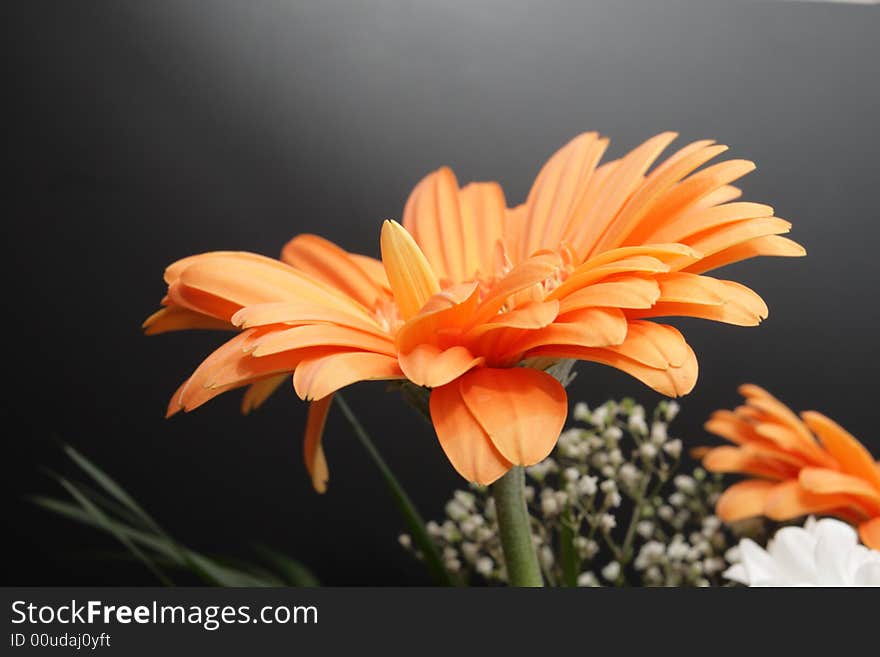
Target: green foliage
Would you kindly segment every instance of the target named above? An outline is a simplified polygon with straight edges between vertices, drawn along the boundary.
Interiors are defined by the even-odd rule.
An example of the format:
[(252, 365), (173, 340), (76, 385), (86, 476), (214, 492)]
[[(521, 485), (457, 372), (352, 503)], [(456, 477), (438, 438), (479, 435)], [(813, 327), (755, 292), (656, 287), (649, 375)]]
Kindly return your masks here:
[(69, 494), (70, 500), (44, 496), (34, 496), (30, 499), (40, 507), (63, 517), (107, 533), (124, 546), (129, 554), (141, 563), (165, 585), (174, 585), (169, 571), (194, 573), (204, 583), (216, 586), (237, 587), (318, 586), (318, 580), (304, 565), (280, 553), (262, 546), (254, 546), (263, 563), (252, 563), (208, 556), (186, 547), (168, 535), (154, 519), (115, 481), (72, 447), (64, 445), (64, 452), (87, 477), (87, 483), (75, 483), (53, 471), (48, 473)]

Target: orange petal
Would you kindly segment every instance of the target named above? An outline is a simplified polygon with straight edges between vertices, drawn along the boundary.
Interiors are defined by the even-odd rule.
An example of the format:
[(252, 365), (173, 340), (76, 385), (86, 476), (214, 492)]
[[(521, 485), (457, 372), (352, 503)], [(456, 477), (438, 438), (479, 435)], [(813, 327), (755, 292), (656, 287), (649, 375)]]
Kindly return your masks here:
[[(499, 184), (492, 182), (481, 182), (468, 184), (459, 192), (459, 199), (465, 247), (474, 249), (474, 253), (467, 251), (465, 260), (467, 264), (465, 270), (468, 278), (478, 273), (487, 276), (493, 272), (496, 248), (503, 237), (503, 224), (506, 211), (506, 204), (504, 194)], [(477, 265), (471, 264), (474, 259)]]
[(472, 320), (471, 325), (477, 325), (491, 321), (494, 317), (503, 307), (510, 296), (543, 282), (558, 272), (562, 264), (560, 257), (554, 253), (541, 253), (533, 256), (517, 265), (490, 289), (483, 299)]
[(256, 340), (252, 354), (257, 358), (279, 353), (313, 347), (343, 347), (395, 356), (396, 352), (393, 343), (389, 337), (340, 326), (326, 325), (306, 325), (280, 330), (274, 330)]
[[(571, 358), (596, 362), (617, 368), (636, 378), (660, 393), (670, 396), (678, 396), (686, 394), (695, 386), (698, 374), (698, 366), (695, 354), (679, 334), (680, 345), (673, 347), (668, 343), (656, 351), (638, 343), (644, 337), (631, 331), (633, 338), (628, 334), (624, 343), (616, 347), (598, 348), (587, 348), (564, 345), (540, 347), (527, 353), (527, 357)], [(637, 359), (648, 360), (659, 364), (663, 357), (664, 351), (668, 351), (679, 364), (666, 361), (659, 367), (653, 367)], [(679, 333), (670, 327), (664, 328)]]
[(567, 233), (572, 222), (579, 219), (583, 212), (581, 204), (595, 169), (608, 144), (608, 139), (600, 139), (596, 133), (585, 133), (576, 137), (554, 154), (544, 165), (535, 180), (526, 201), (526, 217), (520, 257), (524, 258), (543, 248), (556, 248)]
[(483, 357), (475, 357), (465, 346), (454, 346), (444, 350), (432, 344), (426, 343), (417, 346), (408, 352), (400, 353), (398, 358), (401, 369), (408, 379), (417, 385), (429, 387), (440, 387), (456, 379), (468, 371), (484, 362)]
[(615, 351), (629, 358), (654, 368), (680, 367), (689, 361), (693, 356), (693, 352), (680, 332), (673, 327), (652, 322), (636, 321), (629, 322), (625, 340), (620, 345), (609, 347), (609, 351)]
[(800, 471), (798, 479), (802, 487), (810, 492), (820, 494), (836, 494), (849, 495), (860, 498), (865, 503), (873, 507), (876, 513), (880, 515), (880, 491), (868, 482), (860, 478), (830, 469), (807, 467)]
[(618, 277), (590, 285), (572, 292), (561, 299), (560, 314), (589, 307), (607, 307), (640, 309), (652, 307), (661, 293), (658, 283), (654, 279), (635, 276), (622, 276)]
[(340, 292), (279, 261), (250, 254), (221, 255), (206, 254), (194, 260), (180, 272), (175, 284), (198, 290), (241, 306), (278, 301), (305, 301), (369, 315), (363, 306)]
[(480, 368), (465, 375), (460, 382), (460, 393), (469, 410), (486, 432), (499, 452), (509, 461), (518, 465), (532, 465), (546, 458), (552, 450), (565, 422), (567, 411), (567, 396), (561, 384), (549, 374), (529, 368), (516, 368), (500, 369)]
[(443, 167), (425, 177), (416, 185), (406, 203), (403, 215), (403, 225), (423, 250), (428, 261), (438, 276), (446, 282), (458, 283), (469, 279), (480, 265), (474, 233), (468, 230), (474, 226), (469, 222), (465, 223), (461, 210), (458, 181), (449, 167)]
[(773, 216), (774, 210), (771, 206), (748, 202), (735, 202), (708, 208), (691, 206), (668, 220), (650, 235), (650, 242), (680, 242), (700, 232), (717, 228), (732, 223), (748, 219)]
[(380, 287), (375, 282), (348, 253), (334, 243), (315, 235), (303, 234), (292, 239), (283, 247), (281, 259), (285, 262), (318, 280), (338, 290), (368, 308), (374, 306), (377, 298), (386, 296), (385, 291)]
[(430, 398), (430, 413), (441, 446), (456, 471), (467, 480), (484, 485), (489, 485), (506, 473), (513, 465), (502, 456), (485, 431), (470, 412), (461, 395), (458, 380), (452, 383), (433, 389)]
[(721, 446), (710, 450), (702, 459), (703, 466), (708, 470), (714, 472), (740, 473), (777, 479), (784, 479), (797, 476), (797, 469), (770, 458), (757, 456), (746, 449), (729, 446)]
[(801, 257), (806, 255), (806, 250), (799, 244), (790, 239), (777, 235), (771, 235), (764, 237), (758, 237), (742, 243), (727, 248), (686, 267), (685, 271), (696, 273), (701, 273), (758, 256)]
[(433, 294), (437, 294), (440, 290), (439, 283), (428, 261), (410, 234), (399, 224), (393, 221), (384, 221), (381, 233), (381, 243), (382, 260), (401, 315), (405, 321), (416, 314)]
[(510, 348), (510, 352), (524, 352), (545, 345), (572, 345), (582, 347), (603, 347), (622, 344), (627, 336), (628, 325), (624, 314), (616, 308), (585, 308), (570, 313), (547, 327), (526, 333), (521, 340), (514, 343)]
[(466, 333), (465, 339), (475, 339), (489, 332), (501, 329), (512, 329), (535, 330), (547, 327), (556, 319), (559, 309), (559, 302), (555, 301), (546, 302), (536, 301), (527, 303), (510, 311), (502, 313), (494, 317), (490, 322), (476, 326)]
[[(613, 224), (608, 231), (610, 240), (616, 243), (642, 243), (655, 227), (675, 212), (671, 207), (668, 199), (675, 196), (676, 187), (683, 178), (710, 160), (727, 150), (727, 146), (714, 144), (710, 141), (701, 141), (687, 145), (656, 167), (633, 194), (615, 218)], [(687, 201), (678, 200), (679, 205)]]
[(274, 324), (301, 325), (330, 323), (380, 335), (387, 334), (376, 321), (366, 318), (359, 314), (311, 303), (298, 301), (283, 301), (279, 302), (264, 303), (248, 306), (236, 312), (231, 319), (232, 323), (241, 328), (259, 327)]
[(869, 482), (880, 492), (880, 472), (873, 458), (866, 448), (853, 436), (834, 421), (815, 411), (806, 411), (800, 415), (808, 427), (818, 436), (826, 450), (835, 458), (843, 471)]
[(233, 328), (227, 321), (210, 316), (176, 305), (171, 305), (158, 310), (145, 320), (142, 326), (146, 335), (155, 335), (171, 331), (191, 329), (211, 329), (228, 330)]
[(380, 354), (361, 352), (347, 352), (327, 355), (301, 361), (297, 366), (293, 378), (294, 388), (302, 400), (320, 399), (358, 381), (379, 380), (386, 380), (404, 378), (396, 358)]
[(250, 385), (245, 393), (242, 402), (241, 411), (245, 415), (258, 408), (281, 386), (289, 377), (289, 373), (285, 373), (268, 377), (255, 382)]
[(862, 523), (858, 526), (859, 536), (864, 544), (871, 549), (876, 550), (880, 550), (880, 516), (869, 521)]
[(651, 138), (621, 158), (605, 182), (601, 193), (581, 220), (590, 226), (594, 226), (588, 239), (592, 244), (591, 255), (619, 246), (624, 236), (626, 216), (622, 217), (623, 221), (617, 222), (620, 212), (626, 202), (644, 180), (644, 174), (664, 149), (678, 136), (674, 132), (665, 132)]
[(329, 472), (322, 445), (322, 437), (326, 421), (332, 401), (332, 394), (310, 403), (306, 426), (304, 444), (304, 458), (307, 470), (311, 478), (313, 486), (316, 492), (325, 493), (329, 476)]
[(789, 480), (778, 485), (768, 497), (765, 507), (765, 515), (774, 520), (782, 521), (815, 513), (824, 513), (839, 507), (851, 506), (854, 502), (849, 496), (836, 494), (815, 494), (804, 489), (797, 480)]
[(779, 486), (776, 482), (758, 479), (751, 479), (733, 484), (724, 491), (716, 503), (716, 513), (720, 519), (726, 522), (734, 522), (744, 519), (764, 514), (767, 500), (773, 491)]
[(470, 322), (479, 301), (479, 285), (474, 283), (454, 285), (431, 297), (419, 312), (405, 323), (397, 332), (396, 343), (398, 350), (405, 353), (411, 351), (416, 345), (424, 343), (437, 344), (443, 336), (449, 337), (462, 334), (465, 328)]
[(375, 258), (355, 253), (348, 253), (348, 255), (374, 283), (378, 288), (382, 290), (390, 296), (391, 292), (391, 288), (382, 261)]

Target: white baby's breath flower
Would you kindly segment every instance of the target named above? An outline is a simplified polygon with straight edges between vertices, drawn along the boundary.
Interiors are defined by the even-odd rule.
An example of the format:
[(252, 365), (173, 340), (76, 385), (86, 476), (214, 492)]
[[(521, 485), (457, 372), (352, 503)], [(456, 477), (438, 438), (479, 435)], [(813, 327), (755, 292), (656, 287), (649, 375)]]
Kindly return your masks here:
[(605, 513), (600, 517), (599, 522), (602, 529), (607, 532), (610, 531), (616, 527), (616, 520), (614, 516), (608, 513)]
[(857, 534), (851, 526), (838, 520), (828, 518), (820, 520), (809, 518), (804, 527), (784, 527), (777, 532), (765, 550), (749, 539), (743, 539), (739, 545), (741, 561), (724, 572), (726, 578), (750, 586), (880, 586), (880, 553), (858, 544)]
[(589, 421), (590, 417), (590, 413), (589, 408), (587, 404), (583, 402), (579, 402), (575, 404), (573, 411), (573, 415), (574, 419), (580, 421), (584, 422)]
[(636, 532), (642, 537), (647, 539), (651, 537), (654, 531), (654, 523), (648, 520), (639, 521), (636, 527)]
[(674, 439), (665, 443), (662, 448), (664, 452), (673, 458), (678, 458), (681, 454), (683, 446), (681, 439)]
[(601, 573), (604, 578), (610, 582), (614, 581), (619, 577), (621, 570), (620, 564), (616, 561), (610, 561), (606, 566), (602, 568)]
[(475, 571), (484, 576), (487, 576), (491, 574), (494, 568), (494, 564), (493, 560), (489, 557), (481, 557), (476, 561), (475, 566)]
[(578, 482), (578, 490), (581, 495), (586, 496), (593, 496), (597, 491), (597, 486), (598, 478), (593, 476), (583, 475)]
[(665, 423), (657, 422), (652, 422), (650, 436), (652, 442), (658, 445), (662, 445), (668, 438), (667, 431), (667, 426)]
[(595, 587), (599, 586), (599, 582), (594, 573), (587, 571), (579, 575), (577, 579), (577, 585), (580, 587)]

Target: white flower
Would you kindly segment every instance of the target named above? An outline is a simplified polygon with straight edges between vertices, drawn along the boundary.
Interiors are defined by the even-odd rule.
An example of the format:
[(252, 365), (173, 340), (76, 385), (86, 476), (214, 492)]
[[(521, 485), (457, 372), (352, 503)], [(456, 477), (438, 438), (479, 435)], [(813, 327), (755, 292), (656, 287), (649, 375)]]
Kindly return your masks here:
[(480, 574), (484, 576), (489, 576), (492, 572), (494, 568), (494, 563), (492, 559), (488, 557), (482, 557), (477, 560), (475, 566), (475, 570)]
[(575, 404), (573, 411), (573, 416), (575, 420), (582, 421), (589, 421), (590, 417), (590, 412), (587, 404), (583, 402), (579, 402)]
[(609, 581), (614, 581), (619, 577), (621, 570), (620, 564), (616, 561), (610, 561), (601, 571), (601, 573), (604, 578)]
[(674, 458), (678, 458), (681, 454), (683, 445), (681, 439), (673, 439), (665, 444), (663, 447), (664, 452), (665, 452), (670, 456)]
[(765, 550), (749, 539), (743, 539), (739, 545), (741, 561), (724, 572), (726, 578), (750, 586), (880, 586), (880, 552), (871, 550), (858, 544), (856, 531), (844, 522), (829, 518), (817, 521), (809, 517), (804, 527), (784, 527), (778, 531)]
[(599, 586), (599, 582), (593, 572), (587, 571), (579, 575), (577, 579), (577, 583), (579, 587), (595, 587)]

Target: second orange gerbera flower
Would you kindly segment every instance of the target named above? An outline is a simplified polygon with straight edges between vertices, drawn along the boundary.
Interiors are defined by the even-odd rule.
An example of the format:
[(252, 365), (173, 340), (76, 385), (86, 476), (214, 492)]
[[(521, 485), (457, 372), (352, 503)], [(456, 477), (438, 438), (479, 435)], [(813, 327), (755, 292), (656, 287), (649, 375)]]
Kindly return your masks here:
[(759, 296), (740, 284), (702, 275), (705, 271), (757, 255), (803, 255), (803, 248), (779, 235), (791, 227), (766, 205), (732, 202), (740, 193), (729, 184), (754, 168), (750, 162), (735, 160), (700, 168), (726, 149), (709, 141), (690, 143), (648, 173), (655, 160), (676, 135), (664, 132), (620, 159), (598, 166), (608, 141), (592, 133), (579, 136), (555, 154), (541, 170), (524, 205), (508, 210), (501, 188), (496, 183), (476, 183), (460, 188), (450, 169), (441, 169), (420, 182), (406, 203), (402, 225), (385, 221), (381, 234), (382, 262), (346, 252), (321, 238), (304, 234), (285, 246), (281, 262), (245, 253), (208, 253), (175, 263), (165, 272), (169, 290), (162, 309), (147, 321), (148, 331), (224, 326), (242, 331), (208, 358), (175, 395), (169, 411), (190, 410), (223, 391), (249, 384), (244, 407), (256, 406), (291, 373), (298, 396), (313, 401), (306, 434), (306, 461), (317, 489), (322, 490), (328, 476), (319, 439), (333, 392), (357, 380), (402, 378), (431, 389), (430, 412), (440, 443), (455, 468), (467, 479), (488, 485), (513, 466), (537, 463), (550, 452), (564, 423), (567, 403), (563, 386), (540, 368), (561, 359), (589, 360), (617, 367), (667, 395), (689, 393), (698, 377), (695, 355), (676, 328), (648, 320), (669, 315), (700, 317), (740, 325), (755, 325), (768, 313)]
[(717, 503), (717, 514), (726, 522), (761, 515), (783, 521), (811, 514), (825, 514), (837, 516), (857, 526), (863, 542), (871, 548), (880, 550), (880, 466), (861, 443), (832, 420), (815, 411), (804, 411), (799, 417), (781, 402), (764, 390), (754, 385), (742, 385), (740, 391), (747, 403), (731, 411), (717, 410), (706, 424), (706, 430), (736, 444), (704, 450), (703, 463), (709, 471), (741, 473), (752, 477), (728, 487)]

